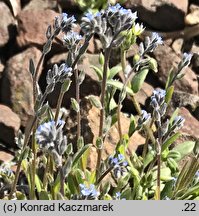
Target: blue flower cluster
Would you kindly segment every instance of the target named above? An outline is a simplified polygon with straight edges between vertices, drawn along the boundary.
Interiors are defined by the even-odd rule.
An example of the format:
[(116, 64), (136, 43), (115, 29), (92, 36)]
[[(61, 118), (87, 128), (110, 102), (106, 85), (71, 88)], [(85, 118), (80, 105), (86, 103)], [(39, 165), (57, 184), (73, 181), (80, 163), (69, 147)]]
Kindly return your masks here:
[(84, 184), (80, 184), (79, 187), (80, 185), (80, 189), (81, 197), (82, 199), (93, 200), (98, 198), (99, 194), (100, 193), (96, 190), (94, 185), (92, 184), (88, 187)]
[(61, 163), (61, 157), (64, 153), (67, 147), (67, 140), (66, 136), (63, 135), (63, 130), (62, 130), (65, 123), (64, 121), (60, 120), (59, 120), (57, 124), (53, 121), (46, 122), (39, 126), (36, 132), (36, 139), (39, 146), (42, 150), (47, 151), (52, 155), (58, 167)]
[(115, 178), (120, 178), (120, 177), (125, 175), (125, 174), (128, 170), (128, 165), (127, 161), (123, 160), (125, 159), (123, 155), (122, 154), (118, 154), (118, 156), (116, 157), (110, 156), (108, 161), (110, 166), (113, 167), (113, 173)]
[(104, 48), (108, 48), (110, 46), (115, 47), (119, 46), (122, 42), (124, 38), (124, 37), (120, 35), (121, 32), (130, 29), (132, 26), (137, 17), (137, 13), (132, 13), (131, 10), (124, 9), (120, 4), (116, 4), (115, 6), (110, 6), (105, 10), (103, 10), (95, 14), (89, 13), (85, 14), (85, 15), (82, 19), (81, 28), (84, 33), (84, 34), (88, 35), (93, 34), (98, 34), (100, 38)]

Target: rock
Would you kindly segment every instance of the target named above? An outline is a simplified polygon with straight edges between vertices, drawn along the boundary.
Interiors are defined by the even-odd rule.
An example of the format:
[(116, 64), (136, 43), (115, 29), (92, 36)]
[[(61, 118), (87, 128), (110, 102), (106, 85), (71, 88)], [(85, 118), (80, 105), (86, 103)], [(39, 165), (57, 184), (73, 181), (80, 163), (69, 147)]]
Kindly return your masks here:
[(1, 130), (0, 136), (0, 140), (7, 145), (11, 146), (9, 147), (14, 147), (15, 140), (15, 136), (16, 136), (18, 131), (20, 127), (20, 119), (17, 114), (16, 114), (8, 107), (4, 105), (0, 105), (0, 132)]
[[(159, 67), (159, 69), (157, 75), (158, 76), (160, 81), (165, 85), (171, 68), (176, 68), (178, 64), (181, 60), (178, 56), (170, 47), (165, 44), (164, 46), (158, 46), (153, 53), (156, 60), (157, 60)], [(198, 94), (198, 83), (196, 74), (188, 67), (184, 69), (183, 73), (185, 74), (183, 78), (180, 80), (175, 81), (174, 86), (175, 86), (175, 90), (181, 90), (187, 92), (187, 93)]]
[(188, 14), (185, 18), (185, 23), (188, 25), (194, 25), (199, 23), (199, 6), (195, 5), (191, 4), (193, 5), (189, 5), (191, 6), (189, 7), (190, 13), (188, 13)]
[[(57, 17), (59, 14), (51, 10), (47, 9), (48, 10), (28, 10), (22, 11), (18, 14), (17, 18), (18, 22), (18, 26), (17, 31), (18, 29), (17, 43), (19, 47), (25, 47), (33, 45), (41, 49), (46, 41), (46, 30), (49, 24), (53, 24), (53, 21), (56, 15)], [(58, 45), (59, 48), (63, 46)]]
[[(82, 134), (84, 138), (85, 144), (91, 143), (95, 145), (97, 137), (98, 137), (99, 129), (99, 109), (96, 108), (91, 106), (90, 102), (86, 99), (82, 99), (81, 106), (81, 118)], [(110, 155), (114, 153), (115, 148), (119, 140), (119, 136), (117, 123), (115, 123), (110, 129), (106, 137), (104, 144), (104, 149), (103, 153), (102, 158), (105, 159)], [(70, 111), (67, 116), (66, 123), (66, 132), (69, 136), (69, 142), (73, 142), (75, 146), (76, 128), (76, 114), (72, 111)], [(138, 146), (144, 144), (145, 140), (143, 136), (138, 133), (136, 133), (130, 138), (128, 152), (131, 152), (136, 150)], [(122, 130), (123, 134), (124, 134), (128, 133), (130, 122), (130, 120), (125, 114), (121, 113)], [(89, 155), (89, 168), (94, 169), (96, 165), (96, 149), (91, 147), (91, 151)]]
[(151, 97), (152, 94), (154, 89), (151, 85), (145, 82), (144, 82), (142, 87), (140, 91), (135, 95), (135, 97), (137, 101), (141, 106), (145, 106), (146, 104), (146, 100), (150, 97)]
[(177, 55), (181, 55), (181, 51), (184, 43), (184, 40), (181, 38), (177, 39), (172, 43), (172, 48), (175, 52)]
[(1, 79), (3, 71), (4, 71), (5, 66), (0, 62), (0, 79)]
[(11, 8), (12, 12), (15, 18), (17, 15), (21, 10), (21, 1), (19, 0), (6, 0), (6, 1), (9, 5)]
[(36, 65), (39, 60), (41, 53), (38, 49), (34, 48), (28, 48), (27, 50), (10, 58), (6, 65), (6, 67), (3, 75), (1, 89), (2, 95), (1, 93), (2, 98), (1, 99), (3, 103), (11, 107), (14, 112), (18, 114), (21, 120), (23, 126), (25, 126), (28, 119), (33, 113), (33, 96), (32, 83), (32, 79), (31, 75), (29, 71), (29, 61), (31, 57), (35, 63)]
[(56, 9), (57, 7), (57, 3), (56, 1), (48, 0), (31, 0), (24, 8), (23, 10), (34, 10), (49, 9)]
[(189, 136), (191, 136), (195, 138), (195, 140), (199, 139), (199, 121), (191, 115), (191, 113), (185, 108), (181, 108), (179, 114), (183, 117), (185, 118), (185, 122), (183, 127), (182, 127), (180, 131), (185, 134)]
[(7, 6), (4, 2), (0, 2), (0, 14), (2, 15), (0, 21), (0, 47), (4, 46), (9, 40), (9, 39), (13, 38), (14, 34), (13, 35), (15, 22), (13, 17), (8, 7)]
[(166, 31), (171, 31), (179, 29), (182, 29), (184, 26), (184, 17), (187, 12), (188, 6), (188, 0), (163, 0), (159, 1), (153, 0), (130, 0), (125, 3), (126, 7), (138, 12), (138, 16), (141, 21), (144, 22), (154, 29)]
[(8, 163), (12, 161), (14, 157), (13, 155), (5, 151), (1, 150), (0, 151), (0, 162), (4, 163)]
[(190, 111), (196, 118), (197, 119), (199, 120), (199, 96), (195, 95), (180, 91), (174, 91), (173, 96), (171, 102), (171, 107), (170, 105), (171, 112), (170, 110), (171, 114), (177, 107), (184, 107)]
[(77, 5), (74, 0), (57, 0), (58, 3), (62, 9), (63, 10), (68, 10), (66, 11), (75, 10), (76, 9), (77, 11)]

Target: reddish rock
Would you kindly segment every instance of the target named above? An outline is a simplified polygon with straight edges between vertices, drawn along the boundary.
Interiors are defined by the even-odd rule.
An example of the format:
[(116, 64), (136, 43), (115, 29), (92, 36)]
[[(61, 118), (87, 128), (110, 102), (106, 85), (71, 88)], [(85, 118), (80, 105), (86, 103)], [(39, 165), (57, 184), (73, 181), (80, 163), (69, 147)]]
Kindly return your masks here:
[(32, 83), (32, 79), (31, 75), (29, 71), (29, 61), (31, 57), (35, 63), (36, 65), (39, 60), (41, 53), (38, 49), (34, 48), (29, 48), (23, 52), (14, 56), (7, 62), (5, 70), (3, 74), (1, 90), (2, 102), (10, 106), (14, 112), (18, 114), (22, 122), (22, 124), (24, 127), (29, 116), (33, 115), (33, 96)]
[(181, 107), (179, 114), (183, 117), (185, 118), (185, 122), (183, 128), (182, 126), (181, 132), (187, 135), (191, 136), (195, 138), (195, 140), (199, 139), (199, 121), (191, 115), (191, 113), (187, 109), (183, 107), (182, 109)]
[(49, 24), (53, 24), (53, 21), (56, 15), (57, 17), (59, 14), (51, 10), (47, 9), (48, 10), (26, 10), (19, 13), (17, 17), (18, 23), (18, 33), (17, 42), (20, 48), (21, 47), (33, 45), (34, 45), (40, 48), (42, 48), (44, 43), (46, 42), (46, 30)]
[(0, 79), (2, 76), (2, 74), (4, 70), (5, 66), (1, 63), (0, 64)]
[[(99, 132), (99, 109), (96, 108), (91, 106), (90, 101), (89, 103), (87, 99), (82, 99), (81, 108), (81, 121), (82, 129), (81, 129), (85, 144), (91, 143), (95, 145)], [(115, 148), (119, 140), (118, 126), (116, 122), (110, 129), (108, 133), (107, 134), (104, 144), (104, 148), (102, 158), (105, 159), (110, 155), (114, 153)], [(72, 111), (70, 111), (67, 116), (66, 121), (66, 132), (69, 136), (68, 135), (69, 142), (73, 142), (75, 146), (76, 132), (76, 114)], [(143, 136), (138, 133), (135, 133), (130, 139), (129, 141), (128, 152), (131, 152), (136, 150), (138, 146), (144, 144), (145, 140)], [(90, 151), (88, 162), (88, 167), (93, 170), (95, 169), (96, 165), (97, 154), (96, 150), (93, 146)], [(129, 129), (130, 121), (130, 120), (125, 114), (121, 113), (122, 130), (123, 134), (127, 134)]]
[(163, 0), (159, 1), (153, 0), (130, 0), (125, 3), (126, 7), (131, 8), (136, 11), (138, 12), (138, 16), (141, 21), (158, 30), (173, 31), (173, 30), (182, 29), (184, 26), (184, 17), (187, 12), (188, 6), (188, 0)]
[(4, 163), (8, 163), (13, 160), (14, 156), (11, 154), (5, 151), (0, 150), (0, 161)]
[[(178, 56), (170, 47), (165, 44), (166, 45), (160, 46), (158, 46), (153, 53), (158, 63), (159, 67), (159, 69), (157, 75), (160, 81), (164, 84), (166, 84), (166, 81), (168, 77), (170, 69), (173, 67), (174, 68), (176, 68), (178, 64), (181, 60)], [(180, 80), (175, 81), (174, 85), (176, 90), (181, 90), (187, 92), (187, 93), (198, 94), (198, 83), (196, 74), (188, 67), (184, 69), (183, 72), (185, 74), (184, 77)]]
[(56, 9), (57, 5), (57, 1), (47, 0), (31, 0), (24, 8), (23, 10), (34, 10), (49, 9)]
[(17, 114), (16, 114), (8, 107), (4, 105), (0, 105), (0, 140), (4, 143), (13, 147), (15, 142), (15, 136), (16, 136), (18, 131), (20, 127), (20, 119)]
[(4, 2), (0, 2), (0, 12), (1, 16), (0, 23), (0, 47), (4, 46), (9, 40), (10, 39), (12, 38), (14, 34), (13, 35), (14, 28), (13, 28), (15, 24), (14, 19), (11, 12), (7, 6)]

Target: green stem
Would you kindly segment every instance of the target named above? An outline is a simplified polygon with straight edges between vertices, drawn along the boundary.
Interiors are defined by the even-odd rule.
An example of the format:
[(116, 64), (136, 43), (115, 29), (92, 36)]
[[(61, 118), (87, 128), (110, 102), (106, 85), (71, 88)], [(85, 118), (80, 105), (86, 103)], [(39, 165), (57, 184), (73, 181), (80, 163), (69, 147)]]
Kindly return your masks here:
[(59, 95), (56, 109), (55, 118), (55, 123), (57, 123), (60, 110), (64, 95), (65, 92), (61, 91)]
[[(146, 139), (144, 146), (142, 154), (142, 155), (143, 160), (146, 156), (148, 148), (149, 138), (150, 140), (148, 133)], [(154, 118), (153, 117), (150, 123), (149, 127), (152, 131), (152, 126), (154, 122)]]
[(38, 76), (40, 67), (42, 64), (43, 60), (45, 56), (43, 53), (40, 57), (39, 61), (36, 68), (35, 73), (33, 77), (33, 97), (34, 105), (37, 97), (37, 88)]
[[(99, 136), (103, 141), (103, 129), (104, 125), (105, 111), (105, 96), (106, 90), (107, 74), (109, 62), (111, 50), (111, 47), (110, 47), (105, 50), (105, 60), (103, 68), (103, 74), (101, 90), (101, 95), (100, 102), (101, 100), (102, 109), (100, 111), (100, 121), (99, 132)], [(101, 149), (97, 149), (98, 156), (97, 159), (97, 164), (96, 169), (97, 173), (97, 177), (98, 179), (100, 169), (102, 154), (103, 148), (99, 148)]]
[[(79, 82), (79, 78), (78, 71), (76, 68), (74, 71), (75, 76), (75, 80), (76, 96), (76, 100), (78, 104), (79, 108), (80, 106), (80, 98), (79, 94), (80, 96), (79, 90), (80, 90), (79, 86), (80, 88)], [(80, 110), (82, 109), (79, 109), (78, 113), (77, 111), (77, 141), (78, 141), (81, 135), (81, 121)]]
[(60, 176), (60, 192), (62, 195), (63, 197), (64, 195), (64, 188), (65, 178), (63, 174), (63, 170), (61, 165), (59, 168)]
[(114, 166), (113, 168), (112, 166), (104, 172), (99, 178), (96, 182), (97, 185), (99, 185), (101, 181), (105, 178), (106, 175), (107, 177), (108, 173), (109, 173), (113, 170)]
[(47, 175), (49, 171), (50, 159), (50, 155), (48, 155), (47, 160), (46, 167), (44, 172), (43, 181), (43, 189), (46, 190), (47, 186)]
[[(12, 199), (13, 194), (16, 190), (16, 187), (18, 180), (20, 172), (21, 166), (23, 159), (24, 158), (20, 158), (19, 163), (18, 161), (17, 168), (15, 174), (15, 178), (11, 188), (11, 190), (8, 196), (9, 201), (11, 199)], [(36, 116), (33, 121), (28, 134), (24, 141), (24, 143), (22, 151), (25, 150), (25, 149), (29, 142), (31, 134), (32, 129), (33, 129), (37, 119)]]
[(30, 196), (31, 200), (34, 200), (35, 198), (35, 183), (36, 167), (36, 161), (37, 153), (35, 139), (36, 127), (37, 123), (35, 123), (35, 125), (33, 129), (32, 138), (32, 148), (33, 154), (32, 169), (32, 174), (31, 191)]

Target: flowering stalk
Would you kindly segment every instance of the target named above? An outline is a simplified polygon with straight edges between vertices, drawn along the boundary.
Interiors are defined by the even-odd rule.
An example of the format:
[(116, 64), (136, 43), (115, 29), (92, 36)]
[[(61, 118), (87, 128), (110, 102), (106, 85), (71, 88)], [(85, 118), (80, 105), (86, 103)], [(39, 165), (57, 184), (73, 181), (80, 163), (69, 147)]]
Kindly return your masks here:
[[(80, 88), (79, 79), (78, 70), (76, 69), (74, 70), (75, 78), (75, 82), (76, 96), (76, 100), (78, 104), (79, 108), (80, 106), (80, 92), (79, 94)], [(80, 108), (77, 113), (77, 141), (78, 141), (81, 135), (81, 121)]]
[[(105, 60), (103, 68), (103, 74), (101, 90), (101, 95), (100, 102), (101, 100), (102, 109), (100, 111), (100, 121), (99, 132), (99, 136), (103, 141), (103, 129), (104, 125), (105, 111), (105, 96), (106, 90), (107, 74), (109, 62), (111, 50), (111, 47), (110, 47), (105, 50)], [(99, 172), (101, 163), (101, 159), (102, 155), (103, 147), (102, 147), (98, 149), (97, 150), (98, 155), (97, 160), (97, 164), (96, 168), (97, 172), (97, 176), (99, 176)]]
[[(24, 158), (21, 156), (17, 165), (17, 168), (15, 174), (15, 178), (11, 188), (11, 190), (8, 196), (9, 201), (11, 198), (12, 200), (13, 193), (15, 192), (17, 183), (19, 178), (20, 171), (22, 162)], [(22, 150), (22, 155), (29, 142), (31, 136), (31, 132), (35, 124), (37, 118), (35, 116), (34, 119), (30, 128), (30, 130), (27, 136), (24, 141), (23, 149)]]

